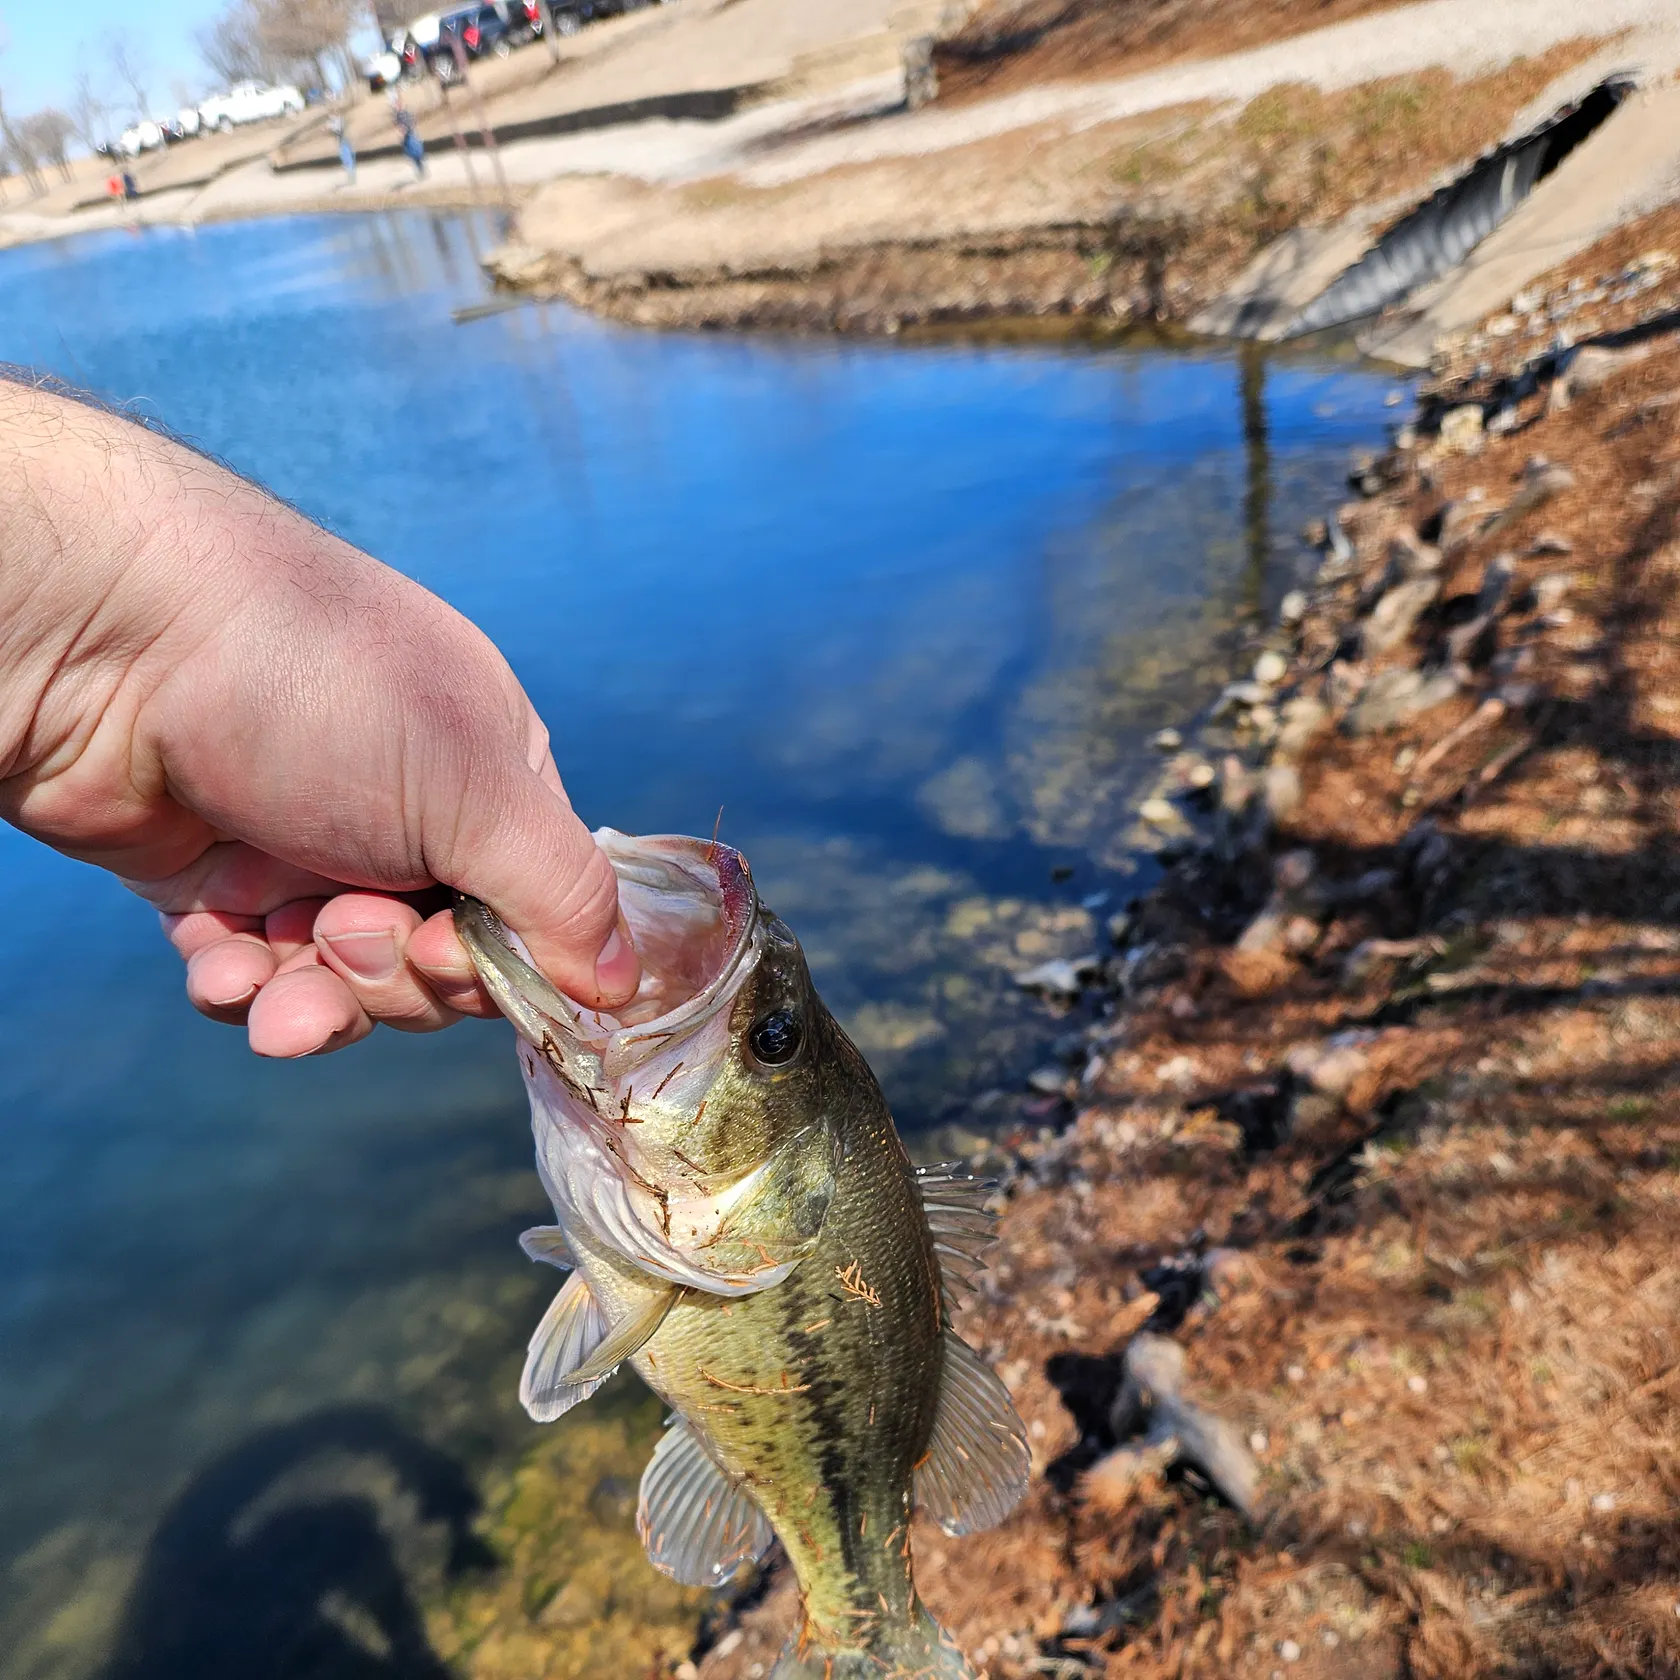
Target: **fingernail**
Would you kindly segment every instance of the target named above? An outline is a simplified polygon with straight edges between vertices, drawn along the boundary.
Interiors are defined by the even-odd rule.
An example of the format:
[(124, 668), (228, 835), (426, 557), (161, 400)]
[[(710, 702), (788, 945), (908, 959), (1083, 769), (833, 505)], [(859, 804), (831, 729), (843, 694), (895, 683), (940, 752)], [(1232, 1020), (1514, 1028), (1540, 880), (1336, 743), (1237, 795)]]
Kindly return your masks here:
[(606, 997), (622, 997), (633, 989), (640, 975), (640, 961), (620, 918), (603, 946), (596, 962), (596, 983), (599, 993)]
[(235, 996), (212, 998), (207, 1000), (211, 1007), (226, 1009), (238, 1007), (250, 1002), (255, 996), (259, 988), (256, 982), (251, 982)]
[(319, 935), (320, 939), (345, 968), (358, 978), (371, 982), (382, 982), (391, 979), (397, 971), (398, 959), (396, 940), (388, 930), (348, 932), (334, 935)]

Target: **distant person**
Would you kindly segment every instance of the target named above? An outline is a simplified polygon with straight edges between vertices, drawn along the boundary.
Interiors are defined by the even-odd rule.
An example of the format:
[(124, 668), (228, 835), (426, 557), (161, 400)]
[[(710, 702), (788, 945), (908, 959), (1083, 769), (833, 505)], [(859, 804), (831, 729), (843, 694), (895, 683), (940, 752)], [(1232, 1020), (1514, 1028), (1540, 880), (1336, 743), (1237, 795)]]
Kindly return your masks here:
[(336, 139), (339, 158), (346, 175), (348, 186), (354, 187), (356, 180), (356, 154), (342, 118), (334, 116), (329, 126)]
[(417, 179), (424, 178), (426, 172), (424, 143), (420, 137), (414, 117), (399, 103), (394, 108), (393, 119), (401, 135), (401, 146), (404, 153), (415, 167)]
[(114, 201), (122, 200), (127, 196), (122, 178), (114, 173), (107, 178), (105, 185), (108, 196)]
[(124, 169), (121, 178), (124, 198), (129, 201), (135, 201), (140, 197), (140, 190), (132, 172)]
[(506, 662), (483, 634), (437, 597), (172, 439), (59, 390), (24, 370), (0, 371), (0, 817), (65, 854), (104, 866), (163, 913), (164, 930), (185, 961), (188, 998), (211, 1019), (246, 1025), (252, 1048), (264, 1056), (304, 1056), (355, 1042), (381, 1021), (411, 1032), (496, 1013), (432, 888), (446, 883), (494, 905), (522, 935), (553, 980), (590, 1008), (621, 1005), (636, 993), (641, 966), (619, 915), (615, 872), (569, 805), (542, 724)]

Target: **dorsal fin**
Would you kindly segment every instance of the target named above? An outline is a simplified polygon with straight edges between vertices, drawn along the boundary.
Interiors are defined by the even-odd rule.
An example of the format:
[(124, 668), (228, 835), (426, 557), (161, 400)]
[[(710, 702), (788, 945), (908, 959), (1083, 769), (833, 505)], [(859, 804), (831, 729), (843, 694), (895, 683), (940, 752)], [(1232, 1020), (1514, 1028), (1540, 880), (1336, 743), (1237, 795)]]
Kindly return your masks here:
[(947, 1534), (956, 1536), (995, 1526), (1006, 1518), (1026, 1491), (1031, 1457), (1024, 1428), (1002, 1381), (959, 1336), (948, 1329), (944, 1336), (943, 1372), (937, 1413), (928, 1453), (913, 1475), (916, 1498)]
[(997, 1187), (993, 1181), (976, 1177), (963, 1164), (946, 1162), (916, 1169), (915, 1177), (941, 1269), (944, 1296), (947, 1313), (974, 1291), (985, 1253), (996, 1239), (997, 1218), (985, 1205)]
[(594, 1393), (606, 1376), (578, 1385), (570, 1377), (606, 1340), (610, 1329), (581, 1273), (573, 1271), (532, 1334), (520, 1386), (520, 1401), (536, 1422), (551, 1422)]
[(575, 1269), (576, 1262), (563, 1229), (558, 1226), (538, 1226), (526, 1230), (519, 1238), (520, 1247), (529, 1259), (567, 1270)]
[(637, 1520), (639, 1533), (653, 1566), (683, 1584), (716, 1588), (730, 1579), (744, 1563), (756, 1561), (769, 1547), (774, 1533), (762, 1510), (741, 1485), (732, 1481), (714, 1462), (687, 1421), (677, 1417), (660, 1439), (642, 1478)]

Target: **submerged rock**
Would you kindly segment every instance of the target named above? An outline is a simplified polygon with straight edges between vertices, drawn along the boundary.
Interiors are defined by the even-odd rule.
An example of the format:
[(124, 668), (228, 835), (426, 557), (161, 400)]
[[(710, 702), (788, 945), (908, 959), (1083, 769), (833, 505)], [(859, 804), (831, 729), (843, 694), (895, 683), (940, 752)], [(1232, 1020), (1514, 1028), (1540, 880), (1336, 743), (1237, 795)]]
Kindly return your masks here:
[(1055, 958), (1014, 974), (1012, 978), (1015, 985), (1023, 989), (1053, 996), (1076, 998), (1101, 971), (1101, 960), (1095, 953), (1073, 958)]
[(1294, 759), (1300, 757), (1316, 737), (1328, 727), (1331, 721), (1331, 711), (1322, 701), (1307, 695), (1296, 695), (1284, 704), (1281, 712), (1280, 727), (1275, 743), (1275, 755), (1281, 759)]
[(1273, 823), (1283, 823), (1301, 806), (1303, 795), (1301, 777), (1294, 765), (1286, 761), (1279, 761), (1268, 767), (1262, 778), (1262, 795), (1267, 813)]

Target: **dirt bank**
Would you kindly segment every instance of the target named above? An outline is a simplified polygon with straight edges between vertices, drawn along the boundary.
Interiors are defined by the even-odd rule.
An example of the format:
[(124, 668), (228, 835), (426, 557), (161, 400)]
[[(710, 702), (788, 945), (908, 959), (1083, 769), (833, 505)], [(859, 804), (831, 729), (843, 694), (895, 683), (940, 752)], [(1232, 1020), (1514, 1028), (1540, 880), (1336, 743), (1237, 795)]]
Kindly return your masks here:
[[(1144, 321), (1185, 321), (1229, 283), (1256, 252), (1304, 221), (1332, 222), (1363, 205), (1404, 204), (1425, 193), (1439, 174), (1498, 141), (1516, 116), (1598, 49), (1596, 41), (1570, 40), (1473, 76), (1433, 68), (1329, 90), (1303, 82), (1274, 86), (1236, 107), (1205, 98), (1108, 120), (1055, 121), (969, 139), (806, 171), (799, 148), (782, 141), (758, 162), (692, 182), (650, 182), (614, 175), (561, 178), (541, 190), (521, 214), (513, 239), (490, 262), (499, 281), (642, 325), (896, 332), (908, 326), (1013, 316), (1081, 318), (1117, 327)], [(892, 121), (928, 122), (938, 111)]]

